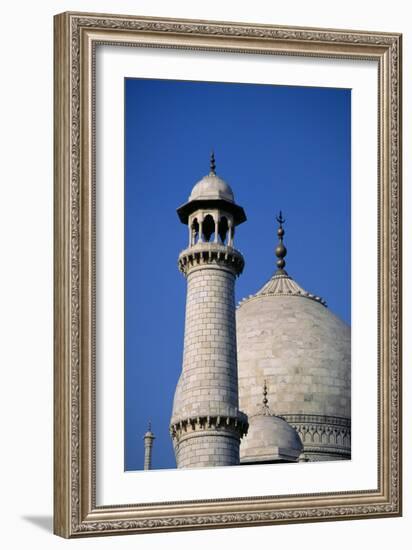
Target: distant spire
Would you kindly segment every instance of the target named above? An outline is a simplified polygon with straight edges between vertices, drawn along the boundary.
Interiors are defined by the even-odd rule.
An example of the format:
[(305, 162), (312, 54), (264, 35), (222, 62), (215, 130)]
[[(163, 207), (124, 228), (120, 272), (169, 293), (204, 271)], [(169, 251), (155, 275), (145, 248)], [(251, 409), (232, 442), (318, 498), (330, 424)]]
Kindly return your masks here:
[(276, 216), (276, 221), (280, 224), (277, 230), (277, 234), (279, 238), (279, 242), (275, 250), (275, 253), (278, 259), (277, 261), (278, 273), (283, 273), (286, 263), (284, 259), (287, 253), (287, 250), (283, 243), (283, 239), (285, 232), (283, 228), (283, 224), (287, 221), (282, 217), (282, 211), (280, 211), (278, 216)]
[(214, 152), (212, 149), (210, 157), (210, 174), (216, 175), (216, 165)]
[(148, 430), (145, 434), (143, 440), (144, 438), (144, 470), (150, 470), (152, 461), (152, 452), (153, 442), (155, 437), (151, 430), (151, 420), (148, 423)]

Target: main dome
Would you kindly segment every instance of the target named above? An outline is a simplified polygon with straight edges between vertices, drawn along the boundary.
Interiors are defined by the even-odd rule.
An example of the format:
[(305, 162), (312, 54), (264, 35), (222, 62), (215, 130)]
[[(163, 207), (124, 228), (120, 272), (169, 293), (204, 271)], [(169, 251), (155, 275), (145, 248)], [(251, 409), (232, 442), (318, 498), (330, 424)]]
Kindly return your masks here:
[(283, 245), (283, 220), (280, 214), (278, 234), (281, 239), (276, 251), (278, 258), (278, 271), (257, 293), (242, 301), (236, 311), (239, 390), (239, 406), (248, 416), (253, 415), (262, 384), (267, 380), (268, 396), (273, 414), (282, 417), (298, 432), (304, 445), (305, 458), (311, 460), (328, 460), (350, 458), (351, 384), (351, 328), (328, 309), (323, 299), (305, 290), (292, 279), (284, 269), (286, 249)]
[(312, 453), (314, 459), (346, 458), (350, 453), (350, 432), (351, 400), (350, 387), (351, 365), (350, 361), (351, 339), (350, 328), (315, 298), (296, 294), (258, 294), (241, 303), (236, 313), (239, 387), (239, 408), (248, 415), (253, 414), (255, 404), (264, 380), (268, 383), (271, 407), (275, 414), (287, 420), (299, 433), (305, 446), (305, 455)]

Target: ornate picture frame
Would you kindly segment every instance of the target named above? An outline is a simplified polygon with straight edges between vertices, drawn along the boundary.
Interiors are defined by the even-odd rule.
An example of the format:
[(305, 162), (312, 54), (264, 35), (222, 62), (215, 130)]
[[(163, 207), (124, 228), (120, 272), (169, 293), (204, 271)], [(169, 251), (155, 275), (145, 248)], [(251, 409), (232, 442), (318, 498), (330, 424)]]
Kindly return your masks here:
[[(213, 528), (267, 525), (285, 523), (401, 516), (401, 120), (401, 35), (393, 33), (286, 27), (226, 22), (198, 21), (81, 13), (64, 13), (55, 16), (54, 39), (55, 63), (55, 139), (54, 194), (55, 223), (54, 426), (54, 533), (67, 538), (94, 535), (155, 532)], [(179, 501), (155, 502), (130, 504), (98, 505), (96, 499), (96, 255), (96, 193), (95, 124), (96, 46), (105, 44), (113, 46), (160, 48), (179, 50), (225, 52), (247, 55), (262, 54), (344, 60), (372, 60), (378, 64), (378, 134), (377, 139), (378, 173), (378, 334), (377, 367), (378, 387), (377, 488), (351, 491), (285, 495), (264, 495)]]

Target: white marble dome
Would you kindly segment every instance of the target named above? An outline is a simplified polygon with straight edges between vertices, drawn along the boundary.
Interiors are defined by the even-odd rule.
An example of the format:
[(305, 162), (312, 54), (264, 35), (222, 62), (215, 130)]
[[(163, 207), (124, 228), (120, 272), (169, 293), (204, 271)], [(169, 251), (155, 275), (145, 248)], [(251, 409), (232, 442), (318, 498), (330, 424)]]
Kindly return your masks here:
[[(239, 388), (239, 408), (250, 416), (254, 414), (264, 381), (267, 381), (269, 402), (272, 412), (288, 421), (300, 435), (305, 447), (305, 454), (311, 460), (324, 460), (350, 458), (351, 376), (351, 328), (329, 310), (322, 299), (305, 291), (283, 270), (279, 270), (258, 293), (241, 302), (236, 314)], [(241, 456), (247, 445), (246, 441), (242, 443)]]
[(194, 185), (188, 201), (201, 200), (225, 200), (230, 202), (234, 202), (234, 195), (230, 186), (222, 179), (212, 172), (204, 177)]

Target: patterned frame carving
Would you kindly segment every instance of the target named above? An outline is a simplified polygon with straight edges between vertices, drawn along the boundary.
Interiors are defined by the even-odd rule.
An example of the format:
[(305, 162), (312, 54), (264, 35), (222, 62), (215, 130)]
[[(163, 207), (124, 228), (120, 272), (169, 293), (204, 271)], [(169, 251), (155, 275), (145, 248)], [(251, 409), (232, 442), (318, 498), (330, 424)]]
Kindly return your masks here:
[[(55, 17), (55, 376), (54, 480), (55, 484), (54, 533), (65, 537), (132, 532), (155, 532), (188, 529), (264, 525), (277, 523), (396, 516), (401, 514), (401, 168), (401, 34), (313, 29), (220, 22), (180, 20), (97, 14), (64, 13)], [(94, 113), (94, 49), (97, 43), (199, 50), (234, 51), (245, 54), (292, 55), (356, 59), (373, 59), (379, 62), (379, 167), (379, 229), (378, 233), (379, 271), (378, 352), (379, 400), (378, 490), (323, 494), (261, 497), (97, 507), (95, 502), (94, 389), (94, 354), (95, 274), (94, 151), (93, 121)]]

